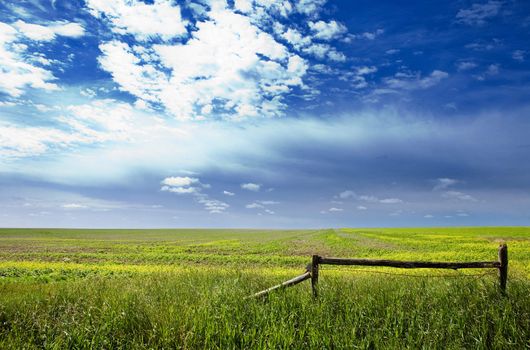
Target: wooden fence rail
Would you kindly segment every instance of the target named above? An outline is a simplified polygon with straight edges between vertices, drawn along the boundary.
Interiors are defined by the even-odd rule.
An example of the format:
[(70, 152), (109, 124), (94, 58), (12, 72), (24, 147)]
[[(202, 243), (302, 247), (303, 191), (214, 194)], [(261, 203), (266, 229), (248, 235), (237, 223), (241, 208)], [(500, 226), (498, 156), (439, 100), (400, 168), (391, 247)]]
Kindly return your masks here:
[(505, 293), (508, 274), (508, 249), (506, 244), (501, 244), (498, 250), (498, 261), (468, 262), (435, 262), (413, 261), (382, 260), (362, 259), (330, 258), (313, 255), (311, 264), (307, 266), (305, 273), (299, 276), (267, 289), (251, 295), (250, 297), (259, 297), (268, 295), (271, 291), (292, 286), (302, 282), (311, 278), (312, 292), (314, 297), (318, 296), (319, 265), (345, 265), (370, 266), (404, 268), (408, 269), (413, 268), (453, 269), (454, 270), (468, 268), (497, 268), (499, 271), (499, 286), (503, 293)]
[(322, 257), (318, 255), (313, 255), (312, 259), (311, 274), (311, 280), (313, 296), (317, 298), (318, 294), (319, 265), (345, 265), (370, 266), (404, 268), (423, 268), (446, 269), (483, 268), (497, 268), (499, 271), (499, 285), (503, 293), (506, 289), (508, 262), (508, 252), (506, 244), (501, 244), (498, 250), (498, 261), (474, 262), (434, 262), (412, 261), (381, 260), (361, 259), (331, 258)]

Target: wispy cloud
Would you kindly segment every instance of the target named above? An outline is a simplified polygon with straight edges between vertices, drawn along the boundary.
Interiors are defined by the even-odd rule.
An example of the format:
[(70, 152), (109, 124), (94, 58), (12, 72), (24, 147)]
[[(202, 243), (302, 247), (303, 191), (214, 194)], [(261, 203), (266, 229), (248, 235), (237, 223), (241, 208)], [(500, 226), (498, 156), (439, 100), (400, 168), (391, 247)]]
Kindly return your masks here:
[(499, 12), (504, 2), (498, 1), (493, 1), (491, 0), (487, 2), (482, 4), (474, 3), (470, 8), (464, 9), (459, 10), (456, 16), (458, 22), (470, 25), (484, 25), (488, 19), (495, 17)]
[(477, 202), (478, 200), (471, 195), (463, 192), (457, 191), (447, 191), (440, 195), (444, 198), (456, 200), (463, 201)]
[(523, 62), (525, 61), (525, 57), (526, 51), (522, 50), (516, 50), (512, 52), (512, 58), (517, 61), (519, 62)]
[(433, 187), (433, 191), (436, 191), (445, 189), (458, 183), (459, 183), (459, 180), (448, 178), (439, 178), (435, 180), (436, 182), (435, 186)]
[(419, 73), (400, 72), (395, 74), (393, 77), (389, 77), (384, 79), (385, 82), (388, 87), (394, 89), (414, 90), (421, 89), (427, 89), (434, 86), (438, 84), (443, 80), (449, 77), (449, 73), (439, 70), (434, 70), (427, 76), (423, 76)]
[(261, 185), (262, 184), (250, 183), (244, 183), (240, 185), (241, 188), (246, 190), (256, 192), (260, 191)]
[(329, 208), (328, 211), (331, 212), (341, 212), (344, 210), (341, 208), (331, 207), (333, 208)]

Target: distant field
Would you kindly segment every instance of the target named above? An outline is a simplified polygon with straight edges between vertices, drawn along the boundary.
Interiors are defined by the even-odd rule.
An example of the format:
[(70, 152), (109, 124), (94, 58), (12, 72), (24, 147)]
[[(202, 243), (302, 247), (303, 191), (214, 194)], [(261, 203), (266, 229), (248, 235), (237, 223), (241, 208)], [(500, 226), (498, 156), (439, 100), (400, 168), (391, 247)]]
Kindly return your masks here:
[[(108, 230), (0, 229), (0, 348), (42, 347), (113, 348), (321, 348), (422, 348), (530, 348), (530, 227), (477, 227), (466, 228), (358, 229), (275, 231), (253, 230)], [(303, 272), (313, 253), (325, 256), (385, 259), (443, 261), (494, 261), (500, 241), (508, 243), (510, 264), (507, 296), (501, 296), (496, 286), (497, 278), (494, 270), (455, 271), (409, 270), (374, 268), (336, 268), (324, 266), (320, 279), (321, 296), (316, 303), (311, 299), (309, 282), (275, 294), (265, 301), (243, 300), (245, 296)]]

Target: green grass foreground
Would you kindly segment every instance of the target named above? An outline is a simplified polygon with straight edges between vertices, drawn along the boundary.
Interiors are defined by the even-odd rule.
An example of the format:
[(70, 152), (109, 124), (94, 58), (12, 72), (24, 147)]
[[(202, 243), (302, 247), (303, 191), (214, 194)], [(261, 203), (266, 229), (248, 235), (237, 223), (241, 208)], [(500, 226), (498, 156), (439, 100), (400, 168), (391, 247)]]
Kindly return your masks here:
[[(54, 230), (0, 229), (0, 349), (45, 348), (51, 349), (70, 348), (141, 349), (145, 348), (224, 349), (257, 348), (332, 348), (521, 349), (530, 349), (530, 228), (482, 228), (358, 229), (290, 231), (227, 230)], [(327, 256), (384, 259), (439, 261), (495, 261), (499, 242), (508, 243), (510, 263), (507, 294), (499, 293), (496, 270), (414, 270), (323, 266), (320, 273), (319, 298), (315, 301), (311, 296), (309, 282), (273, 294), (264, 300), (244, 299), (249, 295), (302, 273), (312, 254)]]

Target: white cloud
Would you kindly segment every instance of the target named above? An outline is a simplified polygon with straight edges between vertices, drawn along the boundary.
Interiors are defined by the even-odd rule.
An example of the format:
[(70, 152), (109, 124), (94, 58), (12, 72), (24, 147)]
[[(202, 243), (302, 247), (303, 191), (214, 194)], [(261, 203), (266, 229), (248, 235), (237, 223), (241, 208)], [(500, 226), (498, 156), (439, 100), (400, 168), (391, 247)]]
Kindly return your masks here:
[(394, 77), (385, 79), (385, 82), (388, 87), (395, 89), (402, 89), (409, 90), (426, 89), (434, 86), (440, 83), (442, 80), (447, 78), (449, 74), (443, 71), (438, 70), (434, 70), (429, 76), (423, 77), (418, 73), (410, 74), (412, 73), (397, 73)]
[(341, 212), (344, 210), (341, 208), (331, 207), (333, 208), (329, 208), (328, 211), (331, 212)]
[(447, 191), (442, 194), (442, 198), (453, 199), (463, 201), (468, 201), (475, 202), (478, 200), (477, 199), (470, 195), (462, 192), (456, 191)]
[(18, 30), (20, 34), (32, 40), (39, 41), (52, 41), (58, 36), (72, 37), (75, 38), (83, 36), (85, 33), (83, 26), (77, 23), (71, 22), (53, 22), (43, 25), (27, 23), (21, 20), (18, 20), (12, 25)]
[(275, 212), (269, 209), (265, 209), (264, 211), (269, 214), (272, 215), (276, 214), (275, 213)]
[(492, 76), (490, 75), (495, 75), (499, 74), (499, 69), (500, 65), (498, 64), (490, 64), (487, 69), (486, 74)]
[(216, 3), (203, 19), (195, 23), (196, 29), (185, 43), (172, 43), (156, 44), (144, 43), (144, 47), (127, 45), (127, 43), (115, 40), (100, 45), (103, 54), (99, 59), (102, 68), (111, 73), (114, 79), (122, 89), (145, 101), (162, 105), (169, 112), (180, 120), (214, 118), (237, 119), (265, 116), (280, 116), (285, 108), (282, 97), (291, 92), (292, 87), (304, 87), (302, 79), (306, 73), (307, 65), (304, 59), (292, 53), (272, 36), (253, 24), (251, 18), (234, 12)]
[(80, 209), (89, 208), (85, 205), (76, 203), (67, 203), (62, 205), (62, 208), (69, 209)]
[(378, 71), (378, 68), (374, 66), (363, 66), (361, 67), (357, 67), (356, 70), (357, 75), (366, 75), (374, 73)]
[(184, 194), (199, 193), (200, 191), (200, 187), (192, 186), (193, 185), (201, 186), (201, 184), (198, 178), (182, 177), (168, 177), (161, 181), (162, 186), (161, 190), (180, 194)]
[(199, 179), (195, 178), (185, 177), (167, 177), (169, 178), (165, 178), (162, 182), (163, 185), (179, 187), (188, 186), (199, 182)]
[(494, 17), (498, 14), (500, 9), (503, 4), (501, 1), (491, 1), (491, 0), (486, 3), (482, 4), (473, 4), (469, 9), (463, 9), (459, 10), (456, 16), (458, 22), (470, 25), (484, 25), (486, 22), (486, 20)]
[(314, 43), (302, 49), (302, 52), (316, 57), (317, 58), (322, 60), (327, 59), (338, 62), (342, 62), (346, 60), (346, 56), (343, 53), (339, 52), (333, 47), (327, 44), (318, 43)]
[(249, 204), (248, 203), (245, 207), (248, 209), (259, 209), (264, 208), (264, 206), (258, 203), (254, 203), (256, 202)]
[(223, 193), (224, 194), (228, 196), (234, 196), (235, 194), (235, 193), (228, 191), (224, 190)]
[(387, 198), (379, 200), (380, 203), (385, 204), (395, 204), (402, 203), (404, 202), (400, 199), (396, 198)]
[(367, 32), (356, 34), (347, 34), (343, 40), (344, 42), (349, 43), (353, 42), (355, 40), (362, 39), (369, 40), (373, 40), (375, 39), (384, 33), (384, 29), (378, 29), (373, 32)]
[(230, 207), (228, 204), (219, 200), (210, 198), (205, 194), (197, 194), (196, 197), (197, 202), (203, 205), (205, 209), (206, 210), (211, 214), (220, 214), (222, 213)]
[(167, 177), (161, 181), (161, 191), (163, 191), (180, 194), (191, 194), (195, 199), (195, 201), (202, 205), (210, 214), (220, 214), (230, 207), (228, 204), (219, 200), (211, 198), (207, 194), (202, 192), (202, 189), (207, 189), (211, 187), (206, 184), (202, 184), (199, 178), (182, 177), (176, 176), (174, 177)]
[(360, 205), (356, 207), (358, 209), (356, 210), (360, 210), (363, 211), (369, 209), (365, 206)]
[(499, 47), (502, 43), (502, 40), (501, 40), (497, 38), (494, 38), (490, 41), (478, 41), (465, 45), (465, 48), (471, 49), (477, 51), (487, 51), (492, 50)]
[(436, 185), (433, 187), (433, 191), (442, 190), (454, 185), (460, 182), (459, 180), (448, 178), (440, 178), (436, 179)]
[(296, 29), (292, 28), (289, 28), (280, 36), (284, 39), (296, 49), (299, 50), (304, 47), (305, 47), (309, 46), (312, 42), (311, 37), (303, 35), (303, 34)]
[(306, 15), (311, 16), (316, 14), (320, 9), (327, 1), (328, 0), (299, 0), (295, 2), (295, 9), (299, 12)]
[(161, 189), (161, 191), (165, 191), (174, 193), (183, 194), (187, 194), (196, 193), (198, 192), (198, 188), (194, 187), (178, 187), (166, 186), (162, 186)]
[(56, 84), (52, 83), (56, 79), (51, 71), (35, 65), (31, 62), (35, 56), (30, 54), (27, 45), (17, 43), (20, 38), (19, 32), (13, 27), (7, 24), (0, 22), (0, 60), (1, 64), (0, 75), (0, 91), (14, 97), (18, 97), (22, 95), (26, 87), (47, 90), (47, 91), (60, 89)]
[(339, 198), (343, 199), (352, 198), (356, 196), (356, 195), (353, 191), (349, 190), (347, 190), (340, 193), (339, 194)]
[(425, 217), (423, 218), (429, 218), (427, 219), (432, 218), (433, 218), (435, 217), (431, 214), (427, 214), (423, 216)]
[(385, 198), (381, 199), (373, 195), (360, 195), (355, 197), (357, 198), (355, 199), (362, 201), (370, 203), (392, 204), (404, 203), (402, 202), (404, 201), (398, 198)]
[(277, 201), (267, 200), (259, 200), (261, 201), (256, 201), (259, 203), (263, 205), (275, 205), (281, 203)]
[(119, 84), (123, 90), (127, 91), (143, 100), (153, 102), (159, 102), (158, 94), (163, 88), (169, 84), (166, 75), (158, 71), (156, 67), (148, 63), (142, 64), (142, 61), (128, 44), (114, 40), (100, 45), (99, 47), (103, 54), (98, 59), (102, 68), (110, 72), (115, 82)]
[(484, 81), (485, 80), (489, 77), (495, 76), (499, 74), (499, 70), (500, 66), (499, 64), (490, 64), (487, 69), (482, 73), (474, 76), (474, 78), (480, 81)]
[(522, 50), (516, 50), (512, 52), (512, 58), (517, 61), (522, 62), (526, 61), (525, 60), (525, 56), (526, 52)]
[(261, 184), (249, 183), (243, 183), (245, 184), (241, 184), (241, 188), (247, 190), (255, 192), (257, 192), (260, 190), (261, 186)]
[(475, 62), (467, 61), (461, 61), (456, 64), (457, 66), (458, 71), (464, 71), (472, 69), (478, 66), (477, 65)]
[(379, 199), (377, 197), (370, 195), (362, 195), (358, 197), (359, 200), (369, 202), (378, 202)]
[(133, 0), (116, 0), (112, 1), (102, 0), (87, 0), (87, 6), (93, 16), (106, 19), (110, 22), (113, 31), (120, 34), (133, 34), (137, 40), (146, 40), (156, 37), (167, 40), (187, 34), (186, 23), (182, 18), (179, 6), (168, 0), (157, 0), (152, 4), (147, 4), (141, 1)]
[(316, 22), (310, 21), (308, 23), (309, 28), (314, 32), (314, 38), (322, 40), (326, 40), (326, 41), (334, 39), (342, 35), (347, 32), (347, 28), (342, 24), (335, 21), (334, 20), (327, 22), (321, 20)]

